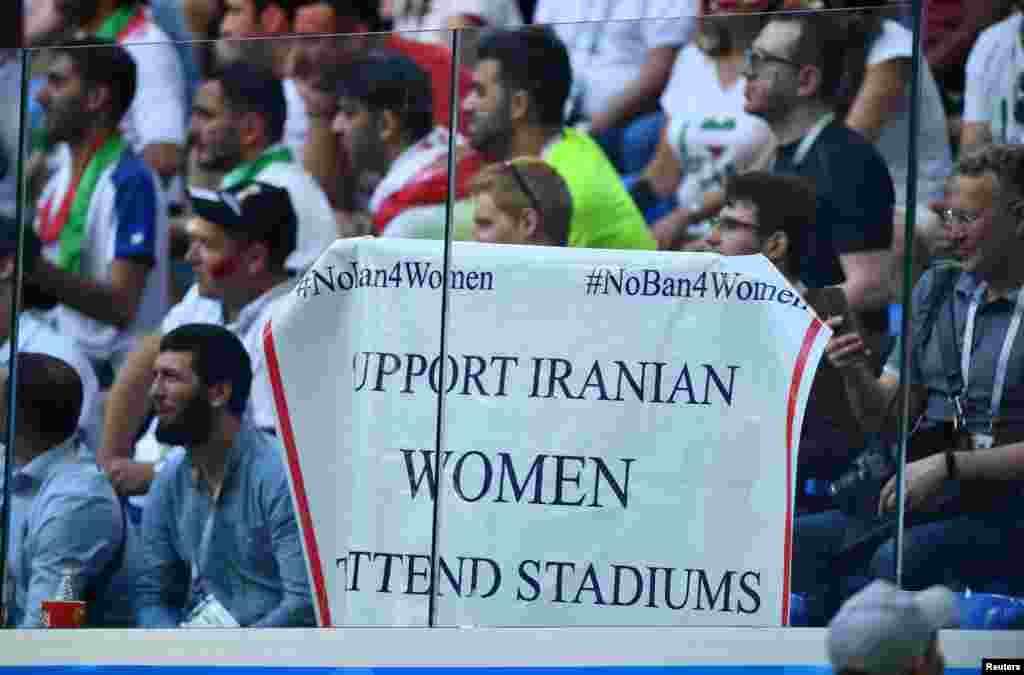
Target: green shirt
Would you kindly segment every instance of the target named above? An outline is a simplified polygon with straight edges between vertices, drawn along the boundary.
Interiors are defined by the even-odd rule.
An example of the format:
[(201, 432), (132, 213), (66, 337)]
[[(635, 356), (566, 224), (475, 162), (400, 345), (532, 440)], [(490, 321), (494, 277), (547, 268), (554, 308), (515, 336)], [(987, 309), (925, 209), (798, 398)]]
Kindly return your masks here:
[(569, 245), (576, 247), (620, 249), (656, 249), (657, 245), (641, 213), (626, 190), (619, 175), (602, 150), (590, 136), (575, 129), (568, 128), (563, 131), (562, 138), (549, 147), (544, 158), (566, 181), (572, 200), (573, 211), (569, 235)]

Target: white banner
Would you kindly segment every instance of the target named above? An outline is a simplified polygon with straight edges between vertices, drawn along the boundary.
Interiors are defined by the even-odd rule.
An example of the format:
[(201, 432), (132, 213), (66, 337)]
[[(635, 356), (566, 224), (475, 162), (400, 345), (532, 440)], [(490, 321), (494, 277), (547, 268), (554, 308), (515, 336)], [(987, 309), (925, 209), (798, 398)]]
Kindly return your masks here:
[[(810, 385), (829, 333), (764, 257), (453, 244), (447, 284), (446, 359), (441, 359), (443, 252), (439, 242), (359, 238), (336, 242), (302, 278), (266, 326), (264, 343), (321, 625), (423, 626), (428, 624), (432, 550), (438, 558), (435, 625), (784, 625), (788, 612), (790, 531), (799, 434)], [(443, 451), (438, 456), (438, 411), (443, 388)]]

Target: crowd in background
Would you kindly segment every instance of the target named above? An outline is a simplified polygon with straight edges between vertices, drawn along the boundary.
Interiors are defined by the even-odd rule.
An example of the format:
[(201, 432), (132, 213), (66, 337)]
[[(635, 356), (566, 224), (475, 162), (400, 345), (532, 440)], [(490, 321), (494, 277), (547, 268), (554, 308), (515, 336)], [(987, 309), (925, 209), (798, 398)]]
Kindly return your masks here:
[[(443, 239), (450, 198), (453, 237), (479, 242), (766, 255), (836, 331), (814, 385), (801, 441), (793, 583), (820, 623), (873, 578), (893, 578), (893, 482), (885, 471), (869, 489), (868, 506), (847, 504), (834, 487), (890, 447), (898, 395), (903, 251), (915, 251), (912, 383), (923, 448), (908, 467), (908, 495), (913, 507), (981, 490), (989, 499), (911, 521), (906, 583), (1024, 594), (1024, 579), (997, 550), (1024, 528), (1012, 505), (1024, 473), (1014, 425), (1024, 389), (1024, 366), (1014, 344), (1024, 302), (1013, 260), (1024, 223), (1024, 61), (1021, 5), (1009, 0), (927, 0), (922, 33), (916, 185), (909, 185), (913, 35), (907, 5), (845, 0), (30, 0), (24, 30), (31, 47), (24, 222), (31, 226), (24, 257), (24, 296), (14, 302), (20, 60), (13, 50), (0, 55), (0, 340), (6, 341), (16, 311), (26, 384), (17, 393), (48, 415), (27, 415), (16, 476), (29, 478), (13, 530), (21, 543), (8, 550), (15, 594), (4, 599), (9, 623), (39, 625), (38, 600), (57, 588), (69, 557), (104, 611), (94, 619), (106, 625), (175, 626), (225, 614), (240, 625), (309, 625), (314, 617), (283, 469), (275, 455), (273, 400), (259, 339), (275, 302), (334, 239), (358, 235)], [(76, 499), (84, 506), (57, 532), (34, 526)], [(956, 357), (946, 358), (941, 327), (949, 323)], [(913, 203), (914, 237), (905, 242), (904, 226)], [(971, 482), (955, 496), (944, 495), (953, 480)], [(946, 376), (952, 358), (960, 384)]]

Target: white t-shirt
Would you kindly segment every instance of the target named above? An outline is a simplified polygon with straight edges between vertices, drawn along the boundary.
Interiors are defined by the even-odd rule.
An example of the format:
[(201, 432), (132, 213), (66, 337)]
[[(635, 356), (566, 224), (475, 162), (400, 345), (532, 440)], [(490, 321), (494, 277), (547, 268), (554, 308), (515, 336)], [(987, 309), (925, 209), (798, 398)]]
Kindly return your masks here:
[(304, 145), (308, 136), (309, 124), (304, 101), (299, 92), (295, 81), (291, 78), (287, 78), (282, 81), (286, 104), (286, 118), (283, 142), (294, 154), (297, 161), (301, 163), (303, 157)]
[(621, 93), (639, 75), (649, 49), (669, 46), (680, 47), (688, 43), (694, 34), (698, 4), (696, 0), (538, 0), (534, 16), (535, 24), (554, 24), (553, 29), (566, 45), (570, 55), (574, 77), (574, 96), (582, 97), (582, 112), (588, 117), (605, 109), (612, 98)]
[[(272, 162), (256, 175), (253, 179), (288, 190), (298, 222), (297, 243), (296, 250), (286, 259), (286, 268), (292, 271), (302, 272), (319, 257), (321, 253), (338, 238), (335, 214), (326, 195), (313, 177), (297, 161), (285, 162)], [(281, 147), (273, 146), (265, 151), (270, 154)]]
[[(424, 41), (439, 42), (447, 41), (451, 35), (447, 32), (447, 19), (455, 15), (471, 15), (481, 19), (486, 27), (515, 27), (523, 24), (523, 18), (517, 0), (391, 0), (394, 14), (393, 30), (403, 32), (402, 38)], [(427, 12), (423, 12), (424, 2), (427, 6)]]
[[(925, 214), (928, 201), (942, 196), (946, 180), (952, 172), (952, 158), (948, 135), (947, 119), (939, 90), (927, 61), (922, 63), (920, 74), (920, 130), (918, 140), (918, 211)], [(909, 89), (903, 105), (883, 128), (875, 145), (887, 163), (894, 183), (897, 208), (906, 204), (910, 110), (910, 99)], [(885, 20), (881, 34), (872, 45), (868, 55), (868, 67), (888, 60), (912, 57), (912, 33), (895, 21)]]
[[(18, 351), (41, 353), (60, 359), (72, 367), (80, 377), (83, 390), (83, 403), (79, 421), (79, 426), (84, 444), (94, 456), (101, 438), (102, 422), (98, 380), (94, 368), (84, 353), (78, 349), (72, 339), (58, 333), (44, 320), (30, 310), (22, 312), (19, 316)], [(5, 367), (9, 365), (10, 340), (6, 340), (0, 347), (0, 366)]]
[[(73, 338), (80, 349), (93, 361), (118, 360), (134, 349), (137, 338), (155, 331), (169, 306), (169, 229), (164, 195), (154, 174), (137, 155), (127, 149), (117, 162), (106, 168), (98, 180), (89, 205), (82, 254), (81, 274), (86, 278), (110, 284), (112, 262), (119, 258), (146, 260), (151, 263), (138, 313), (129, 327), (122, 329), (86, 316), (64, 305), (59, 305), (50, 312), (59, 332)], [(35, 227), (39, 232), (44, 212), (57, 213), (71, 183), (71, 153), (60, 152), (61, 165), (48, 182), (40, 198)], [(60, 240), (44, 245), (43, 253), (51, 262), (57, 259)]]
[[(733, 174), (767, 167), (775, 149), (774, 135), (765, 121), (744, 111), (744, 97), (745, 79), (741, 77), (728, 89), (723, 89), (713, 60), (697, 47), (692, 45), (681, 50), (674, 67), (671, 78), (661, 99), (662, 106), (668, 116), (667, 139), (682, 168), (682, 179), (676, 192), (679, 205), (692, 210), (702, 207), (705, 192), (722, 188), (727, 177)], [(693, 232), (696, 237), (704, 231), (698, 225)]]
[(177, 53), (169, 37), (149, 19), (123, 39), (121, 43), (135, 61), (137, 70), (137, 84), (135, 97), (122, 123), (123, 133), (133, 149), (140, 154), (144, 147), (153, 143), (170, 143), (184, 147), (186, 139), (186, 88), (184, 72)]
[[(971, 51), (966, 66), (966, 83), (963, 122), (976, 123), (987, 123), (996, 142), (1018, 144), (1024, 142), (1024, 91), (1019, 81), (1024, 73), (1024, 50), (1021, 43), (1021, 32), (1024, 15), (1016, 11), (1008, 18), (988, 28), (980, 34)], [(1019, 105), (1023, 115), (1015, 114)]]

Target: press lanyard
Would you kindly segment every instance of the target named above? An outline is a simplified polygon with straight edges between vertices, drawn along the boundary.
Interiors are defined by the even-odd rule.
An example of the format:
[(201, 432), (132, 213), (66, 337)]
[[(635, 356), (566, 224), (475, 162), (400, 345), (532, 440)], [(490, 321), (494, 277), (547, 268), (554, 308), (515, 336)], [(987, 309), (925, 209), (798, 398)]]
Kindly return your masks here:
[(205, 589), (199, 588), (200, 580), (200, 561), (205, 559), (212, 541), (213, 526), (219, 499), (211, 499), (211, 509), (206, 520), (196, 554), (191, 563), (192, 585), (193, 600), (201, 599)]
[[(1017, 295), (1016, 305), (998, 359), (994, 378), (990, 409), (990, 429), (992, 428), (999, 413), (1003, 396), (1010, 357), (1024, 312), (1024, 289), (1019, 289)], [(961, 369), (963, 381), (963, 390), (966, 395), (968, 387), (976, 317), (982, 298), (988, 287), (987, 283), (982, 283), (974, 294), (967, 313), (961, 357)]]
[[(834, 113), (830, 112), (823, 115), (814, 125), (802, 139), (798, 146), (793, 158), (793, 164), (794, 168), (800, 165), (820, 135), (828, 125), (834, 121), (835, 117)], [(769, 170), (774, 170), (777, 158), (773, 157)]]

